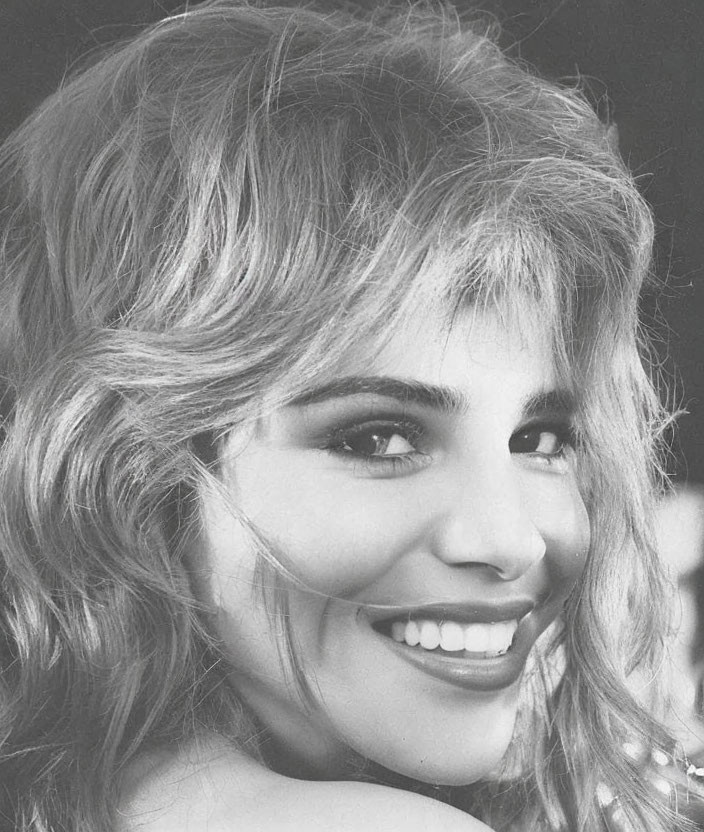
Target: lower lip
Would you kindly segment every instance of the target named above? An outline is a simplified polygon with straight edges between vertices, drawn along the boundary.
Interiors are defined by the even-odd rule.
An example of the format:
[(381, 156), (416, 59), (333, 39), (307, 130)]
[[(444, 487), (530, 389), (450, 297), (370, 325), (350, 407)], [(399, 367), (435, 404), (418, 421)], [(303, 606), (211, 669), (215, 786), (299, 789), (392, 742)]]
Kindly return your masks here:
[(376, 634), (395, 654), (414, 667), (430, 676), (459, 687), (475, 691), (497, 691), (511, 686), (518, 682), (523, 673), (528, 655), (538, 634), (535, 627), (535, 623), (530, 614), (520, 621), (510, 649), (503, 655), (487, 658), (472, 658), (459, 654), (455, 656), (441, 651), (431, 651), (397, 642), (385, 635)]

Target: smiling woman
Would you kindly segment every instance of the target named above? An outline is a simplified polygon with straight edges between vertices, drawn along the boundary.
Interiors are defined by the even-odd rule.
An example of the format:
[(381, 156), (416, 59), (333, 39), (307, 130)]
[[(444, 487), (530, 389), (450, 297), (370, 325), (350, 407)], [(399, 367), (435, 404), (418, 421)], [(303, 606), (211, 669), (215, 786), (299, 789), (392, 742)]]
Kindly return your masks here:
[[(501, 761), (513, 733), (523, 668), (536, 639), (557, 617), (582, 570), (589, 543), (589, 521), (576, 481), (573, 447), (568, 442), (570, 415), (544, 408), (556, 385), (550, 354), (539, 337), (527, 340), (486, 313), (469, 321), (456, 321), (448, 334), (436, 318), (409, 319), (409, 330), (394, 333), (376, 360), (361, 367), (378, 375), (337, 379), (312, 390), (268, 418), (243, 445), (236, 436), (229, 438), (223, 459), (224, 498), (206, 498), (204, 525), (213, 597), (217, 599), (219, 632), (234, 662), (235, 683), (247, 704), (269, 727), (278, 765), (344, 772), (350, 751), (409, 777), (444, 784), (466, 784), (482, 777)], [(235, 504), (299, 579), (287, 591), (289, 624), (296, 635), (296, 651), (325, 708), (306, 709), (292, 698), (285, 667), (279, 667), (267, 612), (253, 595), (257, 558), (230, 509)]]
[(373, 13), (256, 7), (216, 0), (161, 22), (73, 77), (8, 140), (0, 155), (3, 200), (0, 299), (4, 437), (0, 461), (0, 622), (0, 816), (16, 830), (444, 830), (630, 830), (671, 830), (678, 818), (627, 753), (635, 742), (669, 756), (675, 747), (659, 724), (657, 679), (667, 603), (649, 522), (661, 477), (657, 449), (667, 419), (649, 379), (636, 302), (650, 262), (651, 219), (601, 125), (577, 92), (550, 85), (506, 61), (479, 23), (463, 23), (436, 5)]

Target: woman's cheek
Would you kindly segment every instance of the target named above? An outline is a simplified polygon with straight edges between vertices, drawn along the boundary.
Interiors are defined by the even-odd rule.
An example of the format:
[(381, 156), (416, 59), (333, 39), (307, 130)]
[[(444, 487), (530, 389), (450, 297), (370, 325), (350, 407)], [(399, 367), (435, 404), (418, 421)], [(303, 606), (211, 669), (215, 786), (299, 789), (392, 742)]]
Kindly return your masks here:
[(570, 473), (564, 476), (528, 477), (524, 487), (528, 510), (546, 545), (547, 564), (555, 584), (571, 588), (583, 571), (590, 543), (590, 523), (587, 511), (574, 476)]
[(354, 594), (383, 574), (416, 543), (423, 523), (418, 507), (409, 505), (408, 487), (400, 480), (378, 480), (355, 476), (354, 471), (311, 462), (312, 454), (276, 454), (269, 452), (273, 458), (266, 460), (258, 459), (256, 466), (240, 459), (237, 468), (237, 493), (234, 497), (249, 520), (286, 561), (289, 568), (311, 589), (340, 596)]
[(313, 589), (342, 597), (355, 594), (378, 579), (413, 547), (418, 537), (414, 522), (397, 500), (371, 499), (362, 489), (347, 489), (344, 494), (337, 493), (332, 499), (315, 497), (307, 501), (309, 506), (305, 516), (295, 512), (279, 514), (272, 511), (260, 520), (258, 527), (270, 535), (297, 575)]

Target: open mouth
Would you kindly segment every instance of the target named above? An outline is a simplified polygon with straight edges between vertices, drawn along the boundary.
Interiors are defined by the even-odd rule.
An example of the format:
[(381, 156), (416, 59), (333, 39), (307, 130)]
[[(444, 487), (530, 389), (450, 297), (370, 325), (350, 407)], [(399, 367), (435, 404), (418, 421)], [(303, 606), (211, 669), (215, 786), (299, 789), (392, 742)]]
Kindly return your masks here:
[(511, 687), (520, 680), (529, 654), (535, 641), (546, 625), (546, 615), (537, 598), (499, 600), (492, 603), (476, 600), (459, 603), (434, 603), (396, 609), (393, 613), (381, 610), (368, 616), (367, 620), (373, 630), (397, 657), (426, 675), (470, 691), (490, 693)]
[(458, 658), (491, 658), (503, 655), (510, 650), (518, 625), (518, 619), (514, 619), (482, 623), (468, 623), (450, 620), (438, 620), (420, 617), (416, 618), (406, 617), (405, 620), (389, 620), (377, 622), (373, 625), (376, 631), (391, 638), (396, 642), (414, 648)]

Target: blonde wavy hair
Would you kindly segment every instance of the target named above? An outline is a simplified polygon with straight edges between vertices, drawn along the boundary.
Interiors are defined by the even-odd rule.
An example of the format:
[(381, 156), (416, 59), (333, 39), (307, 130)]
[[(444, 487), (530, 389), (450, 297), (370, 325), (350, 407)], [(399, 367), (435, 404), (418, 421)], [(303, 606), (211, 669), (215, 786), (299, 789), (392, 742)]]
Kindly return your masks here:
[(217, 444), (227, 432), (257, 417), (264, 396), (280, 390), (279, 406), (361, 344), (381, 346), (400, 320), (433, 296), (442, 298), (450, 316), (464, 304), (496, 304), (518, 316), (527, 295), (539, 305), (552, 334), (556, 365), (579, 393), (578, 443), (593, 538), (587, 567), (569, 602), (550, 654), (561, 656), (562, 676), (555, 686), (533, 678), (529, 721), (518, 736), (511, 783), (478, 784), (450, 797), (500, 829), (603, 830), (596, 785), (608, 783), (636, 830), (672, 829), (669, 810), (640, 778), (620, 742), (637, 739), (669, 750), (669, 738), (628, 689), (634, 670), (649, 680), (657, 665), (667, 602), (649, 525), (653, 498), (661, 483), (659, 446), (667, 419), (651, 383), (636, 304), (650, 264), (651, 216), (596, 117), (579, 93), (541, 80), (503, 56), (482, 22), (461, 22), (449, 8), (423, 5), (396, 12), (270, 8), (213, 0), (153, 26), (75, 75), (17, 130), (1, 150), (0, 353), (4, 438), (0, 462), (0, 815), (22, 832), (110, 830), (119, 773), (143, 750), (212, 730), (258, 755), (251, 717), (239, 699), (195, 581), (190, 543), (200, 523), (197, 497), (206, 479), (217, 479)]

